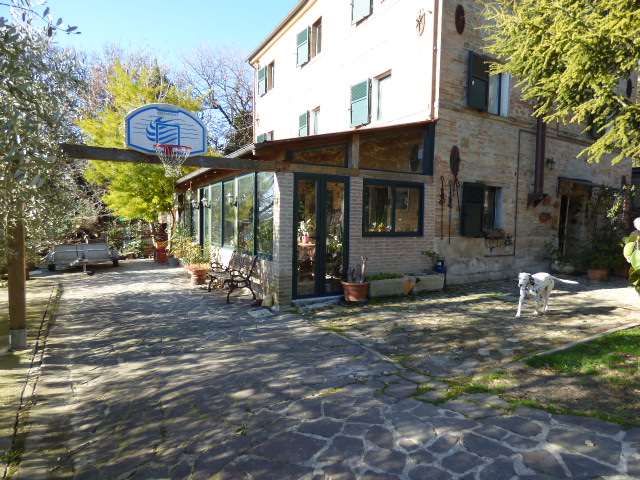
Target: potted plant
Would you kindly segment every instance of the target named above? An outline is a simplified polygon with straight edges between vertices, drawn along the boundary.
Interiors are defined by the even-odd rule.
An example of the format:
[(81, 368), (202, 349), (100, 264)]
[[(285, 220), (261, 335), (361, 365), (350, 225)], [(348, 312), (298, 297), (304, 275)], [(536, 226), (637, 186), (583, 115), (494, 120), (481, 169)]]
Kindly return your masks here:
[(344, 297), (347, 302), (356, 302), (360, 303), (367, 300), (369, 291), (369, 284), (366, 280), (366, 271), (367, 257), (363, 256), (361, 258), (361, 265), (359, 269), (353, 267), (349, 269), (347, 281), (342, 282)]
[(197, 244), (192, 243), (186, 250), (186, 255), (183, 259), (187, 270), (191, 276), (191, 283), (194, 285), (201, 285), (205, 283), (207, 274), (210, 270), (210, 250), (208, 246), (202, 248)]
[(410, 293), (413, 289), (415, 282), (414, 280), (400, 273), (392, 273), (382, 272), (368, 276), (369, 290), (369, 294), (371, 298), (397, 296)]
[(313, 218), (309, 218), (301, 221), (300, 220), (298, 230), (301, 242), (304, 244), (310, 244), (311, 233), (315, 231), (315, 223)]

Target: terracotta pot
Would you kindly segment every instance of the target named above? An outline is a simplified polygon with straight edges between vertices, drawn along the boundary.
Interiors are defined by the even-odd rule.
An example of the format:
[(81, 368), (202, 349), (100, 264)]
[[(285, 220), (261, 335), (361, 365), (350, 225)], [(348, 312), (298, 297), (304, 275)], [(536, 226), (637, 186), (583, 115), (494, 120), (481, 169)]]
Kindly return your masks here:
[(209, 270), (204, 268), (191, 268), (190, 271), (191, 277), (191, 281), (192, 285), (200, 285), (204, 284), (206, 280), (206, 276)]
[(367, 300), (369, 289), (369, 282), (361, 283), (342, 282), (344, 297), (347, 302), (363, 302)]
[(160, 263), (164, 263), (163, 264), (167, 262), (167, 253), (166, 248), (157, 248), (156, 251), (156, 262)]
[(592, 269), (588, 269), (587, 272), (587, 276), (589, 280), (594, 281), (604, 281), (608, 280), (609, 273), (608, 269), (596, 268)]

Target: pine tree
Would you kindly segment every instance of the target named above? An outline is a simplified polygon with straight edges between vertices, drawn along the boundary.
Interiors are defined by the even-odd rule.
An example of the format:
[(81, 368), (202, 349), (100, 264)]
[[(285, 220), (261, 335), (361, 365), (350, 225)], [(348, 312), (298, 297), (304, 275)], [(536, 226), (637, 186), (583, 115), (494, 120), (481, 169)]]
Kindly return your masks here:
[(493, 66), (495, 72), (508, 72), (515, 76), (522, 90), (523, 98), (535, 104), (535, 114), (550, 122), (556, 121), (581, 124), (585, 130), (592, 129), (598, 139), (581, 153), (590, 161), (597, 162), (610, 154), (613, 164), (629, 157), (640, 166), (640, 106), (637, 102), (637, 70), (640, 63), (640, 0), (489, 0), (485, 6), (485, 15), (488, 19), (489, 51), (504, 62)]

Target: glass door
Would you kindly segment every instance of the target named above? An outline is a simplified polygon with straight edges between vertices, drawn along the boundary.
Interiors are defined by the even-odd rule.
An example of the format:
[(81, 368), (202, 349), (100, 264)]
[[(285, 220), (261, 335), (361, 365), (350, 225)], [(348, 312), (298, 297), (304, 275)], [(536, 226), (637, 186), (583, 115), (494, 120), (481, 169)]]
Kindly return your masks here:
[(344, 277), (348, 251), (346, 243), (347, 207), (346, 202), (347, 192), (345, 179), (331, 177), (298, 175), (295, 182), (294, 215), (295, 234), (294, 249), (294, 298), (342, 293), (341, 281)]

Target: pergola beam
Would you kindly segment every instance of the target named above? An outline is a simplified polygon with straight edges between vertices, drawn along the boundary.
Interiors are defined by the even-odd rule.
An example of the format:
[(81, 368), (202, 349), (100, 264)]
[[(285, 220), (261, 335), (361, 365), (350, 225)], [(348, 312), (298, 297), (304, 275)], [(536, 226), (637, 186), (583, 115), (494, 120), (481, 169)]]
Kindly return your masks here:
[[(110, 148), (89, 146), (80, 144), (69, 144), (65, 143), (60, 145), (64, 153), (73, 158), (80, 159), (97, 160), (119, 162), (141, 162), (155, 164), (161, 163), (157, 156), (126, 149)], [(188, 166), (213, 169), (230, 170), (274, 171), (275, 167), (275, 162), (269, 161), (261, 161), (253, 159), (220, 157), (208, 156), (192, 156), (185, 161), (184, 165)]]

